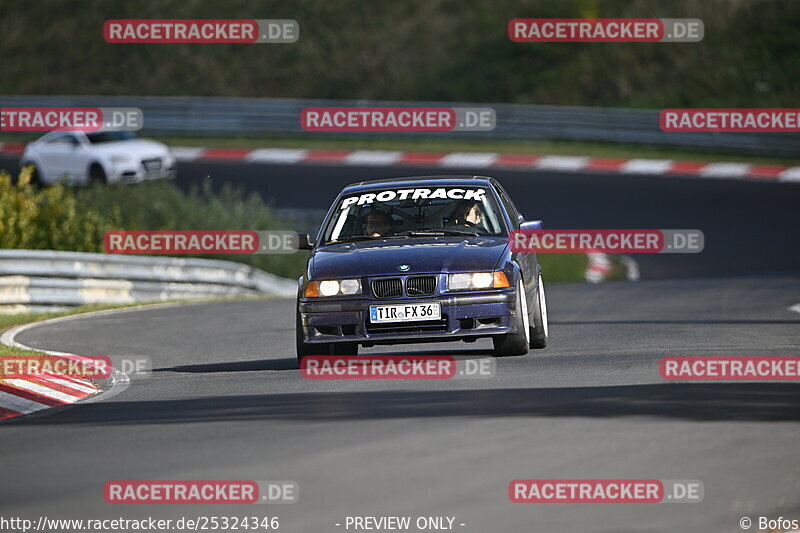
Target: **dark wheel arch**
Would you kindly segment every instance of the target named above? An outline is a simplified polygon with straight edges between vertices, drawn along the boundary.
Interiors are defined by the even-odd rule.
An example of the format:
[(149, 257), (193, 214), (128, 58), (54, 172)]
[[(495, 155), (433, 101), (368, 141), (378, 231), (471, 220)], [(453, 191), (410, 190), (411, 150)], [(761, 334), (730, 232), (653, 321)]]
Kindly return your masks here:
[(101, 164), (95, 161), (90, 164), (88, 173), (89, 179), (90, 184), (108, 184), (108, 178), (106, 173), (104, 169)]

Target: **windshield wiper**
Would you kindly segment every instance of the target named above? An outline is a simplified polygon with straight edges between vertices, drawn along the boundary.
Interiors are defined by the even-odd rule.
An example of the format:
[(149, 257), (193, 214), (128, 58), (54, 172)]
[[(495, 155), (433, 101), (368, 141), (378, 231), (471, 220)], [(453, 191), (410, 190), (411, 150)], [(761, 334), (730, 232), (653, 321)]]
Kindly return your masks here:
[(371, 240), (389, 239), (394, 238), (398, 238), (406, 235), (400, 234), (394, 234), (390, 235), (377, 236), (365, 235), (353, 235), (330, 241), (324, 244), (333, 244), (347, 242), (353, 242)]
[(441, 229), (424, 229), (422, 230), (411, 230), (397, 233), (398, 235), (417, 236), (436, 236), (459, 235), (479, 236), (478, 230)]

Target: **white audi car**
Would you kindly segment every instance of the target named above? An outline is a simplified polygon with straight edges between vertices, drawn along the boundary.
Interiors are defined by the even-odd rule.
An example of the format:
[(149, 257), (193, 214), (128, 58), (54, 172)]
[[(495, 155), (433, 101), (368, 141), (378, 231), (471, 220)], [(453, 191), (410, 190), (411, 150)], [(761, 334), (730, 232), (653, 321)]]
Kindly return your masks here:
[(176, 173), (176, 161), (165, 145), (155, 141), (137, 138), (133, 132), (124, 131), (74, 132), (54, 131), (27, 145), (20, 160), (20, 166), (34, 165), (33, 182), (45, 185), (60, 181), (75, 185), (85, 185), (91, 182), (112, 184), (117, 183), (133, 183), (151, 179), (174, 178)]

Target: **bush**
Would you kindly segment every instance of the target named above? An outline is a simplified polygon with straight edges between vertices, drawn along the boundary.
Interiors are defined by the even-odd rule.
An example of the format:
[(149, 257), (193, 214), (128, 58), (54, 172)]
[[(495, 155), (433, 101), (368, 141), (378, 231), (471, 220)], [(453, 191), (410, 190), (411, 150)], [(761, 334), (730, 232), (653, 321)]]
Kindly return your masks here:
[[(31, 184), (31, 168), (22, 170), (16, 184), (8, 173), (0, 172), (0, 248), (67, 250), (85, 252), (103, 252), (103, 236), (109, 230), (265, 230), (288, 229), (288, 222), (279, 220), (257, 194), (244, 195), (241, 190), (227, 185), (217, 194), (213, 194), (209, 181), (185, 194), (171, 182), (150, 182), (127, 186), (96, 186), (84, 189), (76, 189), (60, 184), (45, 188), (39, 188)], [(286, 277), (297, 278), (302, 271), (306, 255), (299, 253), (287, 255), (216, 255), (209, 258), (237, 261)]]
[[(217, 194), (212, 191), (210, 181), (205, 181), (200, 187), (194, 186), (187, 194), (172, 183), (164, 180), (125, 186), (92, 187), (78, 191), (76, 195), (78, 205), (90, 211), (109, 212), (119, 217), (121, 227), (126, 230), (252, 230), (257, 231), (289, 229), (290, 222), (277, 217), (257, 193), (245, 194), (242, 190), (226, 184)], [(201, 257), (237, 261), (289, 278), (299, 278), (307, 255), (301, 252), (296, 254), (274, 255), (268, 254), (246, 255), (218, 255)]]
[(31, 185), (31, 167), (21, 171), (16, 184), (12, 183), (12, 177), (7, 172), (0, 172), (0, 248), (68, 250), (91, 252), (102, 252), (102, 236), (108, 231), (121, 228), (118, 214), (112, 210), (104, 214), (97, 210), (87, 209), (80, 205), (72, 190), (62, 185), (41, 189)]

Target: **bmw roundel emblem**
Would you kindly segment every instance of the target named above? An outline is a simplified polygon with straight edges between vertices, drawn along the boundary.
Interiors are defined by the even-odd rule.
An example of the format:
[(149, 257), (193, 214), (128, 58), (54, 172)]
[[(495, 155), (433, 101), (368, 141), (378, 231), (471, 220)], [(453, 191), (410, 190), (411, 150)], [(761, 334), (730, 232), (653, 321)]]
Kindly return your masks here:
[(410, 266), (406, 264), (403, 264), (398, 266), (398, 269), (403, 272), (406, 272), (410, 270)]

